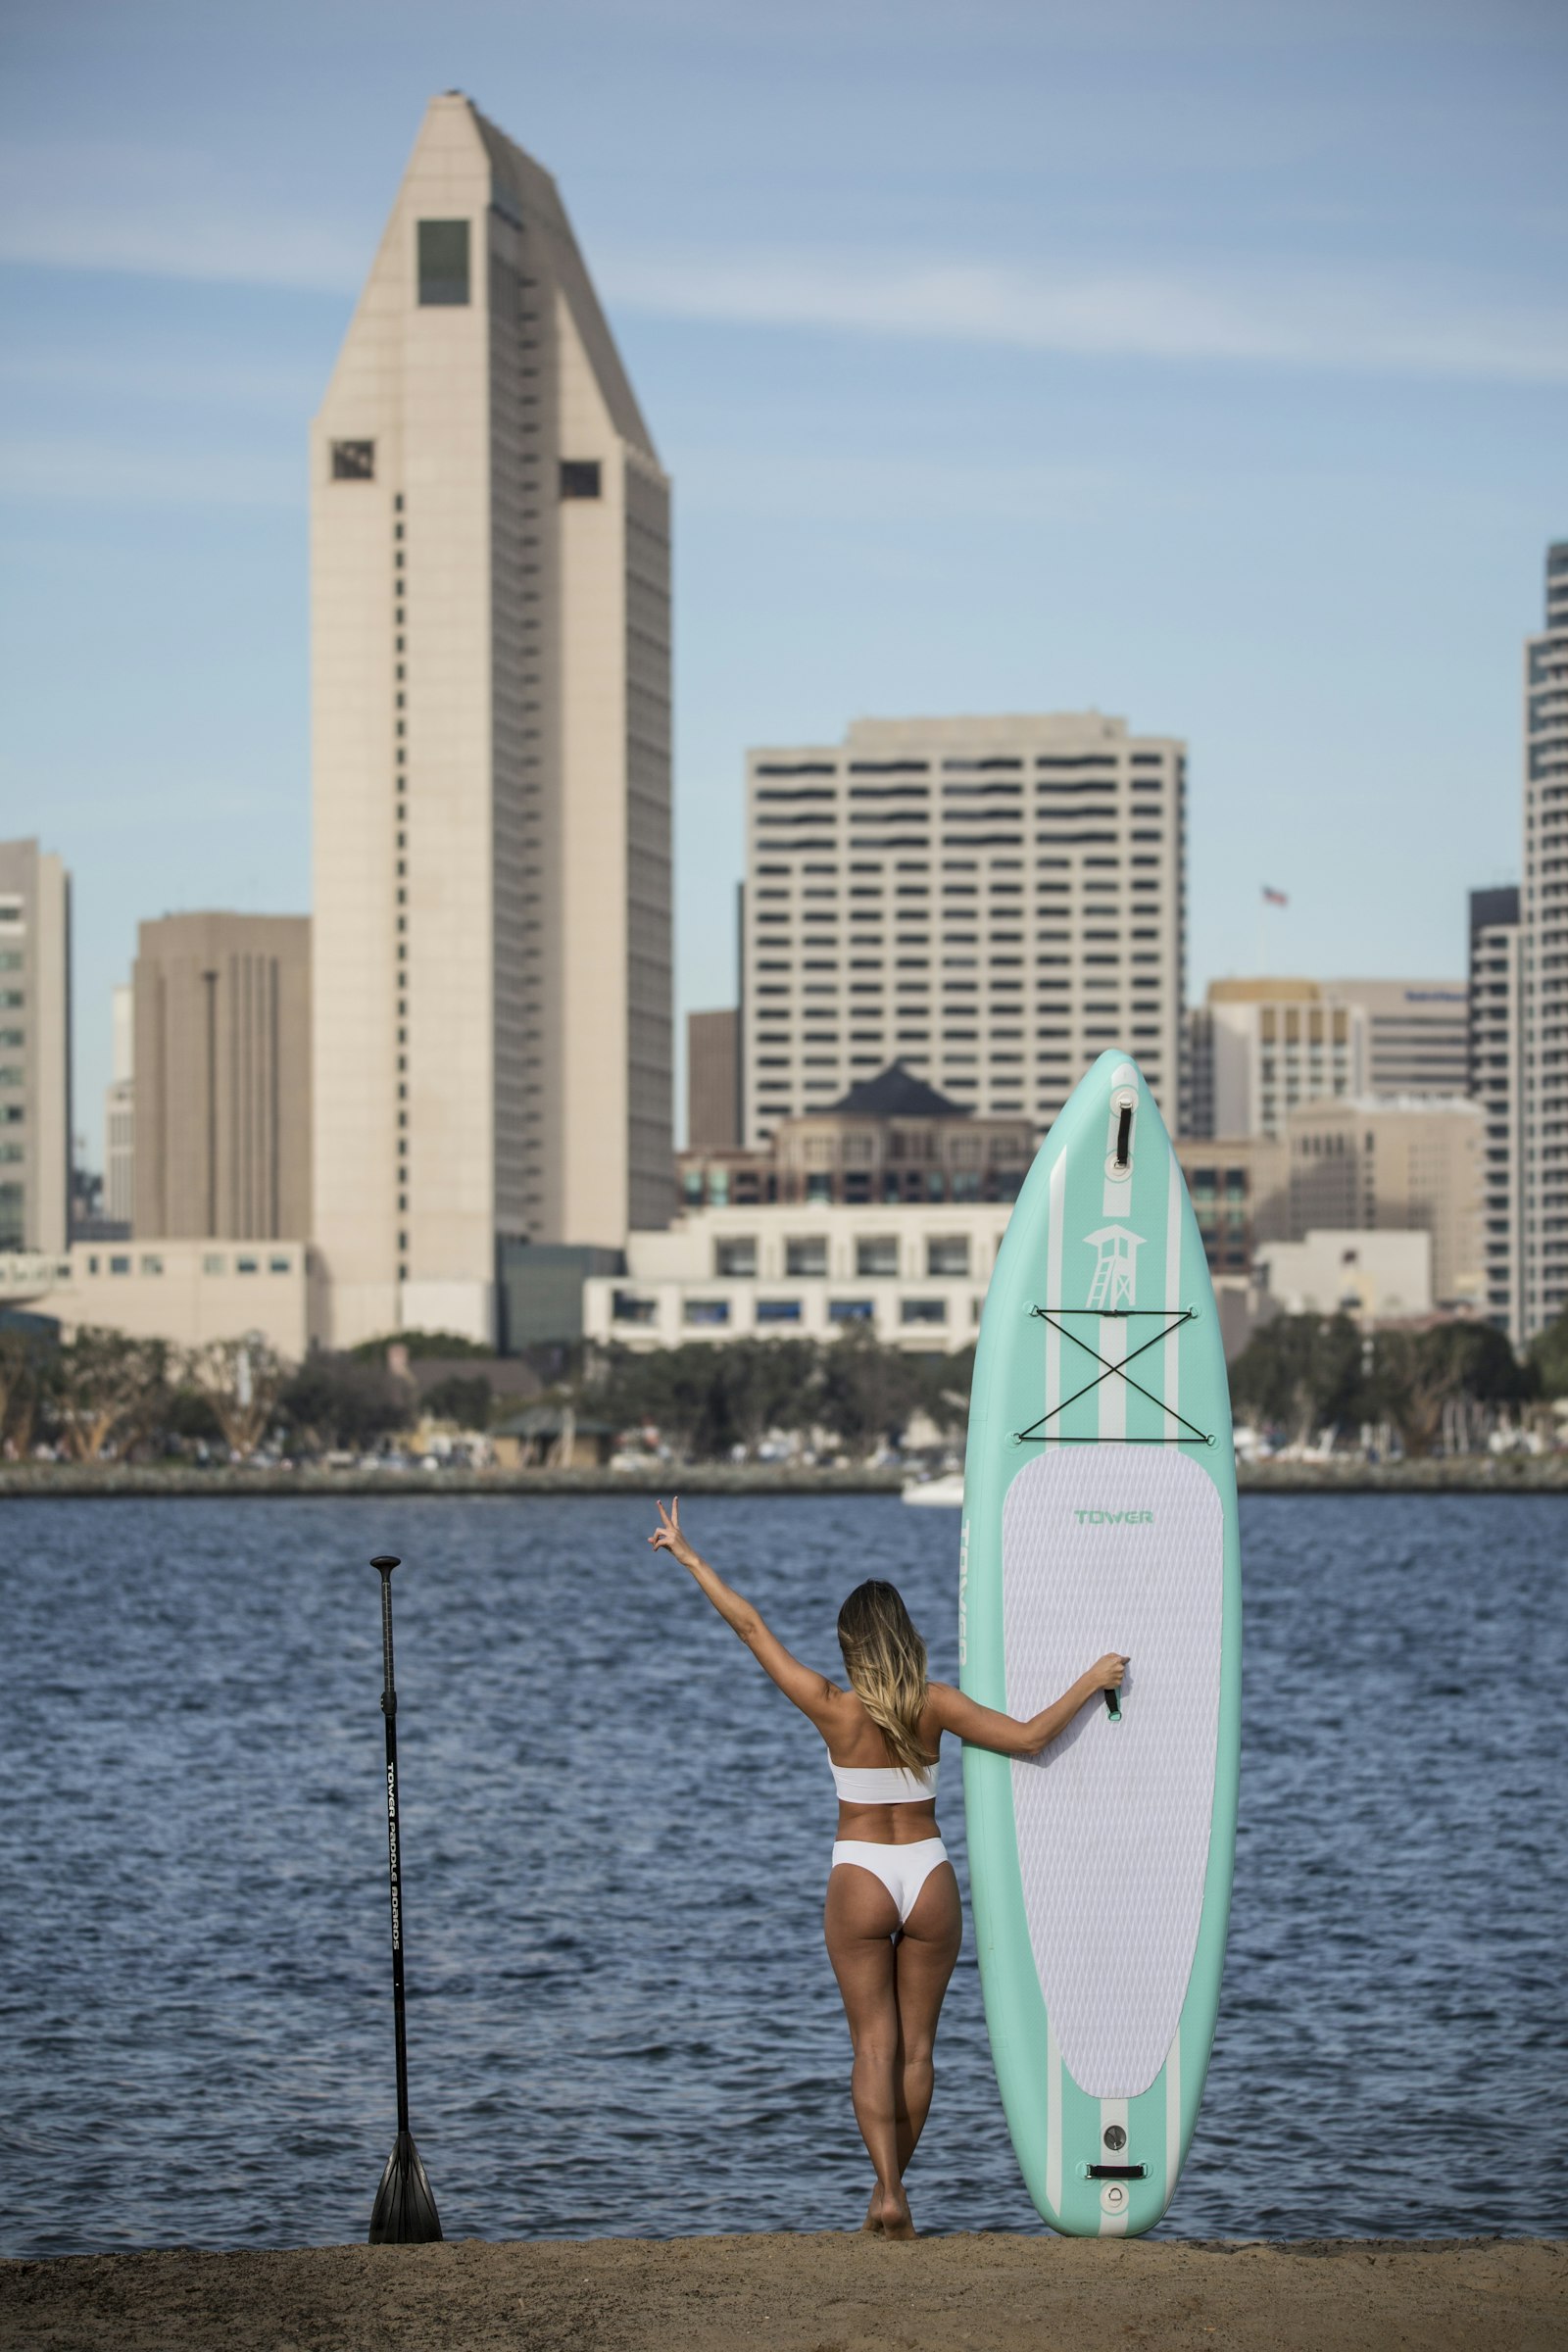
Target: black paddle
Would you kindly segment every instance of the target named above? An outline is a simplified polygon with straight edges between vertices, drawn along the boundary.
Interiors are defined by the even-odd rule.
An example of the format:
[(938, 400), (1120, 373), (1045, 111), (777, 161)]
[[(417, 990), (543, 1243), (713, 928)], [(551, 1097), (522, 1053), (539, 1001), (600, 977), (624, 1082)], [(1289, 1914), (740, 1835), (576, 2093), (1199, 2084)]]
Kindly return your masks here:
[(398, 2133), (377, 2190), (368, 2232), (371, 2244), (423, 2242), (442, 2239), (442, 2230), (427, 2179), (409, 2126), (396, 1724), (390, 1576), (400, 1560), (395, 1555), (379, 1555), (370, 1562), (380, 1573), (384, 1684), (381, 1704), (385, 1720), (386, 1778)]

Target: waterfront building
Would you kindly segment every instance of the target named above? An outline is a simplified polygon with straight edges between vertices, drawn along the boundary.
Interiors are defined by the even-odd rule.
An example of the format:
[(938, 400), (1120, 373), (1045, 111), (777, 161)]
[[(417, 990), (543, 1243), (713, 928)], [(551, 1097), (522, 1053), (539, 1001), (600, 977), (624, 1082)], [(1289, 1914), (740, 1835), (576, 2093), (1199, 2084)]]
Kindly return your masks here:
[(181, 1348), (257, 1334), (289, 1362), (301, 1360), (322, 1329), (322, 1294), (313, 1254), (299, 1239), (215, 1246), (204, 1240), (161, 1240), (150, 1246), (139, 1240), (119, 1243), (83, 1242), (54, 1252), (0, 1252), (0, 1306), (54, 1319), (68, 1340), (83, 1325), (118, 1330), (133, 1338), (161, 1340)]
[(784, 1120), (822, 1107), (895, 1060), (978, 1115), (1026, 1119), (1037, 1136), (1049, 1126), (1087, 1064), (1109, 1046), (1134, 1054), (1169, 1122), (1176, 1122), (1184, 955), (1184, 746), (1171, 738), (1131, 735), (1124, 719), (1095, 713), (856, 720), (841, 745), (773, 747), (748, 754), (747, 879), (743, 911), (743, 1141), (763, 1146)]
[(315, 1230), (330, 1282), (335, 1344), (420, 1325), (493, 1339), (507, 1256), (534, 1244), (619, 1250), (629, 1226), (662, 1226), (671, 1209), (669, 488), (551, 177), (458, 92), (431, 102), (312, 434), (316, 959)]
[(311, 1230), (311, 918), (206, 910), (142, 922), (132, 979), (135, 1130), (132, 1229), (138, 1240), (161, 1243), (188, 1238), (272, 1241)]
[(31, 839), (0, 842), (0, 1250), (59, 1252), (69, 1241), (72, 1186), (71, 883), (63, 859)]
[(1528, 639), (1525, 651), (1524, 868), (1520, 953), (1523, 1102), (1520, 1187), (1520, 1327), (1529, 1339), (1568, 1307), (1568, 540), (1551, 544), (1546, 554), (1544, 631)]
[(1362, 1017), (1364, 1044), (1360, 1090), (1379, 1096), (1422, 1097), (1463, 1095), (1468, 1084), (1468, 983), (1461, 979), (1329, 979), (1320, 984), (1328, 1004), (1352, 1007)]
[(1034, 1154), (1032, 1122), (1021, 1116), (985, 1118), (947, 1099), (897, 1063), (873, 1079), (858, 1083), (836, 1103), (780, 1121), (769, 1142), (753, 1150), (688, 1151), (676, 1156), (682, 1206), (811, 1201), (908, 1203), (1013, 1200)]
[(1432, 1235), (1432, 1297), (1441, 1312), (1483, 1312), (1486, 1292), (1482, 1224), (1484, 1120), (1479, 1103), (1464, 1098), (1372, 1098), (1307, 1102), (1293, 1110), (1287, 1123), (1290, 1239), (1301, 1240), (1312, 1230), (1355, 1231), (1421, 1230)]
[(690, 1012), (687, 1017), (687, 1150), (700, 1152), (732, 1150), (740, 1144), (739, 1041), (739, 1013), (735, 1007)]
[(1483, 1247), (1486, 1315), (1519, 1347), (1524, 1342), (1521, 1178), (1523, 1163), (1522, 972), (1519, 888), (1513, 885), (1470, 893), (1470, 1040), (1468, 1092), (1480, 1106), (1485, 1122)]
[(628, 1237), (624, 1275), (590, 1278), (583, 1286), (584, 1337), (643, 1349), (699, 1341), (830, 1336), (859, 1327), (886, 1344), (927, 1352), (952, 1352), (973, 1344), (996, 1254), (1010, 1214), (1010, 1204), (855, 1205), (824, 1201), (705, 1208), (689, 1211), (664, 1232), (634, 1232)]
[(134, 1151), (134, 992), (131, 982), (115, 986), (112, 995), (112, 1074), (105, 1098), (103, 1208), (106, 1218), (128, 1235), (133, 1223)]
[(1364, 1325), (1431, 1316), (1433, 1237), (1427, 1229), (1313, 1229), (1297, 1241), (1275, 1240), (1262, 1246), (1257, 1259), (1263, 1297), (1277, 1312), (1289, 1314), (1348, 1315)]
[(1301, 1102), (1370, 1094), (1410, 1097), (1446, 1097), (1467, 1091), (1469, 1049), (1467, 983), (1457, 980), (1320, 980), (1266, 977), (1220, 979), (1209, 984), (1204, 1004), (1189, 1013), (1186, 1131), (1192, 1135), (1283, 1136), (1291, 1111)]
[(1290, 1223), (1287, 1150), (1282, 1142), (1264, 1136), (1219, 1138), (1179, 1138), (1174, 1140), (1212, 1277), (1247, 1278), (1262, 1243), (1287, 1237)]
[(1202, 1007), (1195, 1007), (1188, 1021), (1190, 1133), (1198, 1137), (1282, 1137), (1291, 1110), (1303, 1102), (1348, 1097), (1366, 1090), (1365, 1018), (1355, 1006), (1329, 1002), (1322, 984), (1309, 979), (1261, 977), (1211, 981)]

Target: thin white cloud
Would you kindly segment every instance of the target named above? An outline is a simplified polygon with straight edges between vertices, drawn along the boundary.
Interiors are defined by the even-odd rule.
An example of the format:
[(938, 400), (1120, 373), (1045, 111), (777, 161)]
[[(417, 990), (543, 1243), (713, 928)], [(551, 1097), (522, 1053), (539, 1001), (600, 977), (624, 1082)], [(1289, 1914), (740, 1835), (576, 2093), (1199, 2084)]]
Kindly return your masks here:
[(241, 353), (229, 343), (218, 350), (193, 335), (176, 350), (127, 352), (118, 346), (109, 360), (102, 349), (69, 348), (22, 340), (0, 350), (0, 394), (78, 397), (110, 394), (118, 407), (133, 401), (164, 412), (196, 410), (210, 416), (216, 409), (305, 416), (318, 405), (325, 382), (324, 368), (270, 356), (257, 336)]
[(1091, 520), (1126, 486), (1122, 476), (1106, 466), (973, 463), (907, 455), (725, 450), (701, 445), (671, 453), (683, 513), (758, 521), (907, 524), (912, 519), (973, 523)]
[(0, 153), (0, 262), (71, 271), (93, 271), (307, 291), (352, 293), (363, 278), (372, 248), (351, 223), (257, 203), (238, 206), (219, 167), (205, 156), (128, 145), (76, 148), (65, 143), (12, 143)]
[(604, 293), (626, 310), (696, 321), (809, 329), (1135, 359), (1269, 364), (1304, 368), (1549, 383), (1568, 382), (1568, 315), (1559, 308), (1507, 307), (1350, 272), (1336, 276), (1282, 270), (1250, 279), (1174, 270), (1009, 267), (957, 260), (916, 266), (896, 258), (762, 254), (621, 257), (597, 271)]
[(40, 218), (15, 214), (0, 220), (0, 262), (68, 271), (126, 274), (312, 292), (351, 293), (367, 268), (368, 255), (336, 232), (312, 222), (234, 223), (210, 214), (171, 221), (140, 208), (118, 215), (80, 206)]
[(291, 508), (305, 503), (305, 465), (248, 453), (152, 451), (72, 438), (17, 437), (0, 441), (0, 499), (216, 508)]

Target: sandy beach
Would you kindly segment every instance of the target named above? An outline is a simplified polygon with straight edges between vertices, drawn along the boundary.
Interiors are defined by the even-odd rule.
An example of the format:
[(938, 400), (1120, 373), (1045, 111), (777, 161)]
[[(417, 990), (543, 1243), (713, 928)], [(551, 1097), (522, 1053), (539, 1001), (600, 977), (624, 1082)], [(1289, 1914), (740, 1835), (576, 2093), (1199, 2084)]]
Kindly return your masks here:
[(665, 2241), (630, 2239), (220, 2253), (177, 2250), (0, 2265), (0, 2345), (17, 2352), (1074, 2352), (1110, 2343), (1193, 2352), (1556, 2352), (1568, 2337), (1568, 2240), (1500, 2240), (1099, 2243), (984, 2234), (933, 2237), (901, 2246), (846, 2234), (761, 2234)]

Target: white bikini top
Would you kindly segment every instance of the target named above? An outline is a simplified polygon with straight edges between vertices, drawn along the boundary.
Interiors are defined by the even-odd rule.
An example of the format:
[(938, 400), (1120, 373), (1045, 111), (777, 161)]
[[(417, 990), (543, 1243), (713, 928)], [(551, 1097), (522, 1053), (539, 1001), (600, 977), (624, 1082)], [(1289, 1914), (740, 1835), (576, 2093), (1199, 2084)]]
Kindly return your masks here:
[(831, 1765), (840, 1801), (863, 1804), (896, 1804), (933, 1801), (936, 1795), (939, 1765), (934, 1763), (923, 1772), (915, 1773), (903, 1768), (883, 1767), (859, 1768)]

